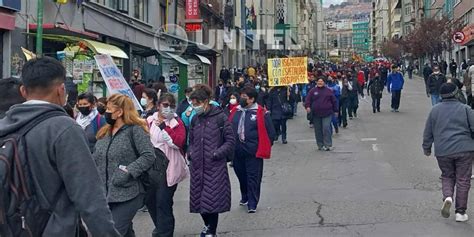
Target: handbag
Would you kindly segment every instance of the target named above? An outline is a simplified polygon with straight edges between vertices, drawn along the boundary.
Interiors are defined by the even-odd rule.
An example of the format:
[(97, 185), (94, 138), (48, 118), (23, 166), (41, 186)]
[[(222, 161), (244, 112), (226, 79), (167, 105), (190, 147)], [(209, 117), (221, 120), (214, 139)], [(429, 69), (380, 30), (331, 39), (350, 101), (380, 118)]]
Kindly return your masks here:
[(470, 133), (472, 139), (474, 139), (474, 133), (471, 128), (469, 117), (469, 114), (466, 107), (466, 115), (468, 126)]
[[(281, 105), (283, 115), (286, 117), (293, 117), (293, 107), (289, 104), (291, 103), (285, 102), (287, 101), (283, 102), (281, 101), (280, 94), (278, 94), (278, 99)], [(286, 97), (289, 97), (289, 95), (287, 94), (288, 96)]]

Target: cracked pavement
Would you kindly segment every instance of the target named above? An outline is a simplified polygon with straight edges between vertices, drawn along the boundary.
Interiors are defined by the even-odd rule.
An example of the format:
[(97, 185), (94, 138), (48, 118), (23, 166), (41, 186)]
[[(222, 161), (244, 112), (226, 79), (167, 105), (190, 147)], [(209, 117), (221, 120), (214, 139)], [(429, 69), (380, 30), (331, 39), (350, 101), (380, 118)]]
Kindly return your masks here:
[[(288, 121), (288, 145), (275, 144), (272, 158), (265, 162), (261, 200), (256, 214), (247, 214), (246, 209), (237, 205), (240, 198), (238, 183), (233, 170), (229, 169), (232, 185), (232, 211), (219, 216), (218, 236), (299, 236), (474, 236), (473, 220), (463, 223), (455, 223), (453, 215), (447, 219), (442, 218), (439, 211), (442, 206), (439, 176), (440, 172), (435, 159), (424, 157), (421, 149), (422, 133), (427, 115), (431, 106), (430, 100), (426, 96), (423, 81), (419, 78), (414, 80), (407, 80), (401, 103), (400, 113), (389, 113), (390, 95), (385, 92), (382, 99), (382, 113), (372, 114), (369, 99), (360, 101), (359, 118), (349, 121), (349, 127), (333, 138), (335, 150), (331, 152), (317, 151), (314, 139), (314, 132), (308, 126), (300, 103), (298, 118)], [(189, 213), (189, 179), (180, 184), (175, 196), (175, 213), (176, 223), (175, 236), (198, 236), (202, 227), (202, 221), (199, 215)], [(135, 232), (139, 237), (150, 236), (153, 226), (147, 213), (138, 213), (134, 221)], [(468, 211), (470, 215), (474, 205), (470, 201)]]

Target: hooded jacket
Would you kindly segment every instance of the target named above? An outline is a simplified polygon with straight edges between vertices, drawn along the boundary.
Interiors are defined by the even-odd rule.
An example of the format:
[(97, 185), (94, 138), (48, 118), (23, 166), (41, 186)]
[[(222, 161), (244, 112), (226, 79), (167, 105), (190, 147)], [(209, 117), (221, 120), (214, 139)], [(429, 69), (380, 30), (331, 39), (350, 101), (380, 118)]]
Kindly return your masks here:
[(107, 204), (105, 196), (105, 190), (102, 186), (98, 172), (90, 153), (86, 136), (82, 128), (71, 118), (65, 112), (60, 106), (41, 101), (30, 101), (23, 104), (15, 105), (7, 113), (5, 118), (0, 121), (0, 137), (13, 133), (42, 114), (55, 111), (64, 112), (64, 116), (59, 116), (47, 119), (32, 129), (25, 136), (25, 141), (28, 148), (26, 152), (33, 181), (35, 185), (34, 189), (39, 200), (39, 204), (44, 208), (51, 207), (50, 203), (59, 194), (59, 199), (54, 205), (50, 219), (44, 231), (43, 236), (75, 236), (79, 221), (79, 216), (83, 219), (93, 236), (120, 236), (114, 227), (112, 216)]

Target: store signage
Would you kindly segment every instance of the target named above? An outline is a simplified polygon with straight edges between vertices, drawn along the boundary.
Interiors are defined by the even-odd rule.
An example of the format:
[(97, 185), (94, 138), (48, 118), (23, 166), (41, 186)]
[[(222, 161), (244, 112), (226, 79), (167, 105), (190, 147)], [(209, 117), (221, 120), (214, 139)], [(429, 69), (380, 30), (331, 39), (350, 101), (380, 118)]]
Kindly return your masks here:
[(188, 32), (193, 32), (202, 30), (202, 24), (200, 23), (185, 23), (185, 30)]
[(199, 0), (186, 0), (186, 19), (199, 19)]
[(272, 58), (267, 60), (268, 68), (268, 74), (269, 86), (284, 86), (296, 84), (301, 84), (308, 83), (307, 67), (308, 57), (291, 57), (289, 58)]
[(465, 45), (469, 44), (473, 39), (474, 41), (474, 24), (470, 24), (465, 27), (464, 27), (463, 31), (462, 31), (465, 36), (464, 42), (460, 45)]
[(7, 8), (12, 10), (19, 11), (21, 10), (21, 2), (23, 1), (17, 0), (0, 0), (0, 8)]
[(110, 55), (96, 55), (94, 57), (100, 72), (105, 82), (107, 87), (110, 94), (115, 94), (117, 93), (125, 95), (131, 98), (137, 110), (143, 111), (143, 109), (138, 101), (129, 85), (126, 81), (121, 72), (116, 65)]

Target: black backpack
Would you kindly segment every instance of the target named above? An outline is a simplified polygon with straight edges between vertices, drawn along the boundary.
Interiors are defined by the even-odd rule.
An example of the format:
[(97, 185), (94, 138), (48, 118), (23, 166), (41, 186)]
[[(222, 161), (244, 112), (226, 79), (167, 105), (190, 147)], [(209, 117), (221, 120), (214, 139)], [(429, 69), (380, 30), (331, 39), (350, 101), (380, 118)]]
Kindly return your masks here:
[(52, 111), (41, 115), (33, 121), (31, 121), (17, 131), (4, 137), (0, 137), (0, 232), (0, 236), (5, 237), (32, 237), (41, 236), (48, 222), (56, 203), (59, 199), (61, 192), (57, 193), (49, 207), (41, 207), (37, 196), (34, 191), (34, 184), (29, 165), (26, 150), (25, 135), (33, 128), (42, 122), (50, 118), (58, 116), (67, 116), (66, 112)]

